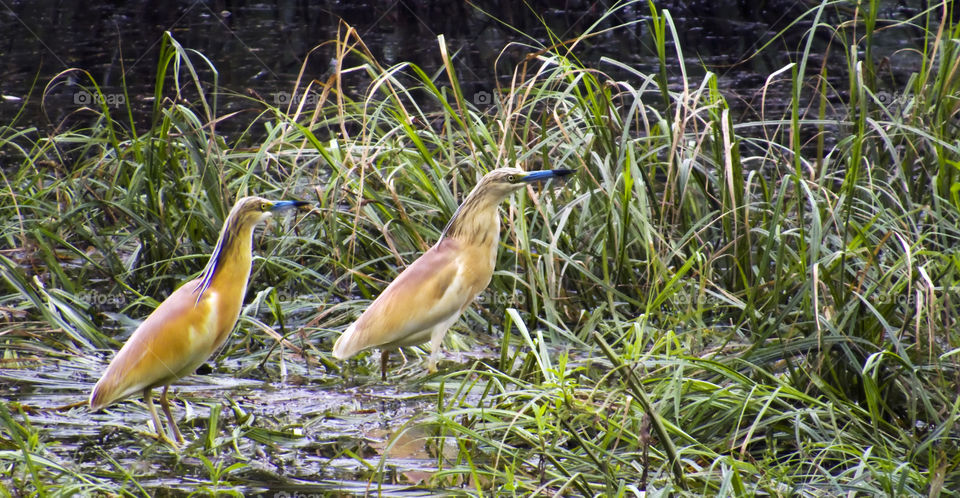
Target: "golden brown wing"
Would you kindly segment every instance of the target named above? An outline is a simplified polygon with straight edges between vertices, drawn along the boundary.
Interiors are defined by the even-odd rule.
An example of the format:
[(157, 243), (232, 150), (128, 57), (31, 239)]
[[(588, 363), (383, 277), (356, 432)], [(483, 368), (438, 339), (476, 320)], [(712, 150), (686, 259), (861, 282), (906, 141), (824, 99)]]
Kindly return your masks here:
[(191, 373), (212, 353), (217, 333), (210, 333), (218, 324), (213, 312), (219, 297), (218, 293), (208, 290), (200, 302), (196, 302), (197, 279), (180, 287), (158, 306), (136, 330), (113, 359), (105, 372), (94, 388), (90, 398), (91, 409), (96, 410), (134, 393), (141, 392), (144, 388), (166, 384)]
[(365, 349), (376, 347), (396, 347), (419, 344), (427, 341), (432, 327), (457, 315), (475, 296), (478, 291), (469, 281), (470, 272), (464, 270), (464, 259), (457, 242), (452, 239), (445, 238), (426, 252), (405, 270), (381, 293), (356, 322), (350, 325), (334, 346), (333, 355), (339, 359), (348, 358)]

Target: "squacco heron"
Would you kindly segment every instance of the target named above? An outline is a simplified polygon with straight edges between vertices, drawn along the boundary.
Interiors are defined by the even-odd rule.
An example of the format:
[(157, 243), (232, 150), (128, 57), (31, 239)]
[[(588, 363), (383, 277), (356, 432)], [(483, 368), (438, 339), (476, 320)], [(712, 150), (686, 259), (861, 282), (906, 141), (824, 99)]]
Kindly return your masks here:
[(499, 241), (499, 204), (511, 194), (529, 183), (569, 175), (573, 170), (561, 169), (526, 172), (516, 168), (500, 168), (486, 174), (458, 208), (444, 229), (438, 242), (402, 272), (346, 330), (338, 339), (333, 348), (333, 356), (340, 360), (347, 359), (366, 349), (381, 348), (381, 378), (386, 380), (386, 365), (390, 350), (430, 342), (432, 348), (427, 370), (434, 373), (444, 335), (480, 292), (486, 288), (493, 274)]
[(177, 379), (191, 374), (223, 344), (237, 322), (251, 270), (252, 238), (255, 225), (275, 213), (309, 204), (301, 201), (271, 201), (258, 197), (244, 197), (237, 202), (228, 215), (209, 261), (200, 277), (179, 287), (144, 320), (115, 356), (94, 388), (89, 399), (90, 409), (95, 411), (135, 393), (141, 393), (151, 415), (159, 439), (167, 440), (152, 400), (152, 388), (164, 386), (160, 401), (174, 436), (181, 444), (184, 440), (173, 418), (167, 397), (168, 386)]

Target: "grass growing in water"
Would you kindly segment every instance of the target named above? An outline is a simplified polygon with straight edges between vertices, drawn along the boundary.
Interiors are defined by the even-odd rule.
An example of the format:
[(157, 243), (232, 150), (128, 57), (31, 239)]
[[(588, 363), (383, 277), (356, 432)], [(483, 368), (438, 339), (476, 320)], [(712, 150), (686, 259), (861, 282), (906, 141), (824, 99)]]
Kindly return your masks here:
[[(270, 228), (254, 242), (261, 247), (240, 327), (217, 361), (213, 373), (244, 380), (302, 376), (335, 402), (283, 400), (306, 410), (291, 414), (257, 405), (256, 387), (244, 392), (251, 402), (202, 391), (185, 395), (187, 437), (197, 442), (178, 456), (146, 439), (136, 403), (123, 404), (77, 437), (80, 448), (58, 449), (58, 436), (34, 422), (82, 419), (85, 408), (34, 411), (11, 389), (0, 407), (0, 476), (14, 488), (44, 493), (117, 492), (144, 494), (178, 476), (211, 492), (248, 490), (267, 482), (367, 480), (371, 490), (389, 490), (394, 477), (360, 429), (336, 427), (367, 415), (327, 355), (335, 336), (401, 268), (433, 243), (459, 201), (486, 169), (518, 163), (580, 170), (567, 188), (509, 199), (498, 271), (483, 299), (453, 328), (452, 346), (500, 350), (432, 377), (400, 377), (412, 400), (430, 407), (393, 428), (387, 447), (397, 447), (404, 433), (423, 438), (434, 462), (426, 486), (489, 492), (629, 495), (641, 490), (698, 494), (948, 494), (958, 486), (957, 309), (960, 101), (956, 40), (960, 32), (943, 2), (909, 22), (927, 34), (916, 72), (901, 88), (882, 88), (872, 63), (850, 47), (880, 38), (874, 6), (838, 27), (825, 23), (834, 14), (825, 3), (806, 14), (813, 27), (795, 62), (770, 75), (763, 91), (786, 87), (792, 99), (785, 115), (736, 123), (714, 74), (690, 80), (678, 46), (672, 61), (668, 48), (676, 29), (668, 12), (649, 11), (661, 70), (649, 75), (613, 59), (585, 68), (567, 51), (582, 39), (533, 52), (485, 109), (461, 91), (442, 37), (436, 41), (444, 70), (432, 75), (410, 64), (382, 68), (350, 29), (333, 45), (338, 70), (328, 79), (296, 87), (320, 96), (316, 105), (279, 108), (251, 98), (251, 113), (223, 115), (213, 66), (167, 37), (160, 62), (152, 127), (138, 131), (127, 114), (91, 108), (92, 125), (41, 138), (36, 130), (0, 129), (4, 160), (18, 163), (3, 170), (4, 252), (0, 252), (3, 376), (33, 394), (53, 370), (67, 370), (79, 402), (129, 329), (177, 285), (201, 270), (233, 197), (247, 193), (317, 201), (318, 210), (289, 229)], [(831, 68), (811, 69), (813, 38), (828, 33), (847, 59), (848, 86), (829, 86)], [(348, 383), (376, 378), (376, 359), (370, 355), (347, 368)], [(251, 123), (228, 145), (215, 129), (226, 118)], [(132, 452), (160, 467), (131, 468), (122, 463)], [(357, 461), (352, 471), (326, 462)], [(257, 466), (257, 451), (273, 466)], [(289, 340), (281, 346), (267, 328)]]

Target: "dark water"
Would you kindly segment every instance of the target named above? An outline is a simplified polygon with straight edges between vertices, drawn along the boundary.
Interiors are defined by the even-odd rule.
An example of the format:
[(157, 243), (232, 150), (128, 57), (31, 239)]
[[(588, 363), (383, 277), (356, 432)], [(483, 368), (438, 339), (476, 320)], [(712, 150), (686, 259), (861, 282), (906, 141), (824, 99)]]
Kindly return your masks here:
[[(649, 30), (649, 11), (646, 2), (631, 4), (604, 18), (613, 1), (511, 2), (450, 2), (410, 1), (312, 2), (287, 0), (274, 3), (219, 1), (144, 1), (94, 3), (31, 0), (2, 2), (0, 12), (0, 123), (8, 125), (17, 115), (16, 128), (35, 126), (44, 132), (83, 124), (84, 115), (76, 110), (92, 103), (90, 78), (97, 82), (112, 107), (130, 103), (139, 127), (149, 126), (159, 49), (163, 32), (170, 31), (179, 43), (208, 57), (216, 68), (222, 97), (218, 99), (218, 115), (251, 107), (241, 95), (257, 95), (268, 102), (282, 104), (293, 91), (298, 72), (304, 67), (304, 84), (313, 79), (321, 80), (331, 72), (332, 44), (317, 48), (350, 24), (383, 66), (409, 60), (433, 75), (442, 65), (436, 37), (443, 34), (465, 93), (476, 96), (510, 80), (516, 62), (548, 41), (548, 28), (559, 40), (569, 40), (595, 25), (600, 34), (581, 43), (574, 53), (586, 64), (625, 79), (637, 79), (599, 60), (608, 56), (646, 73), (656, 72), (657, 64)], [(720, 86), (738, 111), (747, 113), (758, 105), (756, 92), (770, 73), (796, 59), (812, 16), (794, 25), (783, 37), (757, 55), (757, 50), (817, 2), (724, 0), (718, 1), (657, 2), (672, 13), (689, 78), (697, 83), (706, 68), (718, 74)], [(888, 36), (876, 57), (879, 61), (901, 48), (916, 46), (918, 33), (905, 27)], [(922, 2), (886, 1), (882, 18), (905, 19), (920, 11)], [(824, 21), (833, 25), (853, 16), (852, 6), (828, 9)], [(830, 72), (842, 89), (846, 75), (842, 54), (835, 49), (836, 63)], [(668, 48), (671, 81), (679, 85), (680, 73), (674, 46)], [(813, 53), (823, 53), (829, 38), (823, 29)], [(898, 68), (895, 55), (891, 61), (894, 74), (905, 77), (910, 68)], [(204, 70), (200, 78), (212, 86), (212, 71)], [(66, 71), (75, 67), (89, 72)], [(810, 66), (820, 66), (815, 57)]]

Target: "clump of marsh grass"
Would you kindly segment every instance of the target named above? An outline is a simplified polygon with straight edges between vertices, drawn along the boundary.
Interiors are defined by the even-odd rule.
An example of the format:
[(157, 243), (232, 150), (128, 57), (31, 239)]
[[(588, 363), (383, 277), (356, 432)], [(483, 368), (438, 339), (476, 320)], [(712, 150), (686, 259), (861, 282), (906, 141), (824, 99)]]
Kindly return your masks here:
[[(496, 128), (460, 129), (478, 113), (448, 113), (469, 99), (456, 93), (438, 96), (437, 135), (400, 124), (363, 128), (365, 150), (395, 150), (374, 137), (407, 138), (417, 165), (395, 161), (374, 168), (395, 179), (444, 157), (543, 161), (582, 170), (576, 187), (536, 206), (536, 215), (513, 217), (519, 228), (499, 263), (503, 269), (492, 285), (497, 293), (526, 296), (521, 314), (491, 305), (477, 317), (479, 328), (504, 330), (500, 363), (479, 368), (460, 398), (445, 399), (428, 419), (438, 426), (438, 437), (468, 437), (474, 441), (437, 479), (470, 478), (480, 489), (571, 490), (585, 494), (621, 492), (651, 443), (639, 428), (648, 412), (627, 386), (625, 368), (640, 368), (639, 374), (688, 471), (684, 477), (670, 470), (672, 457), (659, 450), (650, 451), (654, 487), (692, 489), (707, 493), (783, 493), (799, 489), (827, 492), (907, 493), (943, 489), (955, 447), (956, 387), (953, 241), (957, 240), (956, 198), (947, 188), (958, 156), (957, 103), (941, 91), (956, 85), (947, 33), (957, 31), (942, 4), (920, 16), (943, 31), (926, 30), (924, 69), (902, 93), (897, 115), (877, 97), (876, 77), (865, 77), (863, 60), (848, 59), (850, 91), (841, 95), (807, 67), (817, 29), (828, 31), (843, 43), (861, 23), (872, 33), (876, 8), (836, 29), (823, 25), (824, 6), (808, 12), (814, 24), (798, 61), (771, 76), (767, 86), (790, 85), (792, 98), (786, 118), (736, 124), (713, 75), (672, 88), (659, 75), (646, 75), (615, 61), (602, 62), (634, 75), (637, 85), (579, 65), (559, 50), (544, 50), (513, 75), (511, 88), (502, 88), (491, 111)], [(590, 359), (556, 371), (555, 347), (581, 349)], [(669, 14), (650, 11), (658, 47), (673, 28)], [(614, 346), (617, 369), (596, 353), (594, 333)], [(822, 104), (810, 115), (802, 89), (812, 81)], [(556, 379), (575, 379), (586, 393), (568, 392)], [(404, 99), (377, 95), (388, 85), (373, 85), (367, 101)], [(845, 106), (828, 116), (823, 102), (840, 100)], [(604, 414), (628, 401), (615, 424)], [(402, 233), (405, 220), (393, 217), (393, 233)], [(522, 214), (527, 201), (518, 198), (510, 208)], [(664, 95), (666, 108), (646, 103)], [(386, 70), (384, 78), (395, 79), (400, 67)], [(839, 134), (828, 150), (823, 136)], [(396, 136), (396, 130), (416, 131), (416, 136)]]

